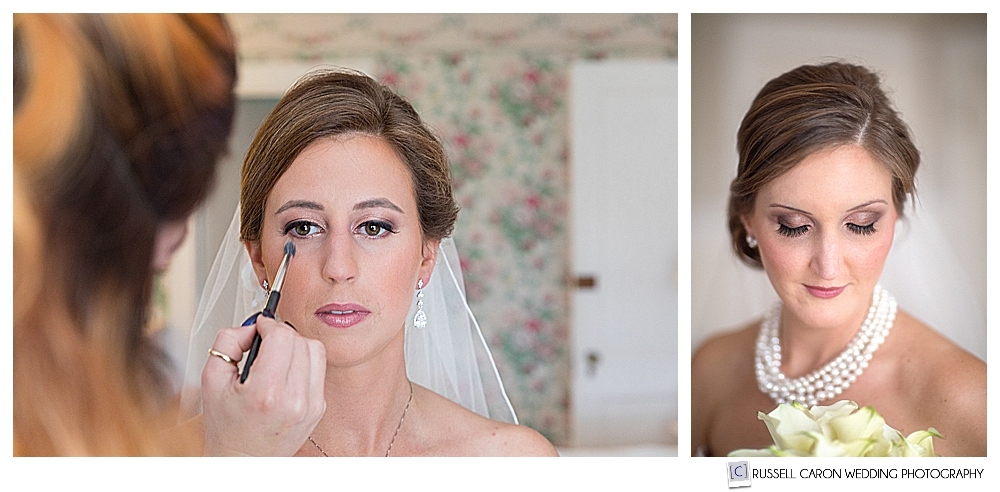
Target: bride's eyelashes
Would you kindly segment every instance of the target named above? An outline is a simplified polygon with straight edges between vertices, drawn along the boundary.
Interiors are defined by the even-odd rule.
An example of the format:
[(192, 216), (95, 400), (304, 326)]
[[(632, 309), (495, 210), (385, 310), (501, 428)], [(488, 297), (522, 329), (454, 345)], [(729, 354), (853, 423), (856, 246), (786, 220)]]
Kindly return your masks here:
[(884, 215), (877, 211), (861, 211), (856, 214), (852, 214), (852, 216), (848, 217), (846, 225), (847, 229), (856, 234), (864, 236), (868, 236), (877, 232), (875, 225)]
[[(803, 225), (795, 227), (788, 226), (779, 222), (778, 234), (783, 236), (792, 238), (801, 236), (809, 231), (810, 225)], [(873, 222), (863, 225), (849, 222), (845, 224), (846, 228), (850, 231), (858, 235), (867, 236), (871, 235), (877, 232), (875, 225), (876, 221), (871, 221)]]
[(399, 234), (391, 222), (376, 219), (372, 219), (361, 223), (355, 229), (357, 233), (363, 237), (371, 239), (377, 239), (385, 236), (389, 234)]
[[(371, 219), (363, 222), (355, 228), (355, 233), (363, 237), (371, 239), (375, 239), (383, 237), (389, 234), (398, 234), (398, 232), (393, 224), (385, 220)], [(285, 225), (283, 229), (283, 235), (290, 235), (294, 238), (307, 238), (323, 232), (323, 228), (316, 223), (308, 220), (294, 220)]]
[(846, 227), (853, 232), (860, 235), (865, 235), (865, 236), (873, 234), (877, 232), (875, 228), (875, 222), (865, 225), (860, 225), (852, 223), (847, 223)]
[(295, 220), (286, 224), (283, 230), (283, 235), (291, 235), (296, 238), (305, 238), (316, 234), (322, 231), (322, 227), (314, 222), (306, 220)]
[(803, 225), (796, 227), (791, 227), (786, 225), (779, 222), (779, 227), (777, 232), (782, 236), (791, 237), (798, 237), (804, 234), (808, 231), (809, 227), (808, 225)]

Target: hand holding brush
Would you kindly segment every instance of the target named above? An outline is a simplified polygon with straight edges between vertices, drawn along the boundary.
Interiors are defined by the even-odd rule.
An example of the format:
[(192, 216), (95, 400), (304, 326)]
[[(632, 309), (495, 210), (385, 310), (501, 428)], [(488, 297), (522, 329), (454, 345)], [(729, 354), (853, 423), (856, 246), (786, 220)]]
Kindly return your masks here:
[[(284, 256), (279, 266), (272, 289), (269, 292), (266, 300), (266, 304), (262, 312), (251, 315), (243, 324), (243, 326), (248, 326), (255, 323), (259, 315), (274, 319), (278, 303), (280, 299), (280, 293), (290, 260), (295, 255), (296, 249), (293, 242), (290, 240), (285, 243), (284, 250)], [(251, 348), (247, 356), (247, 359), (240, 377), (240, 382), (244, 383), (248, 376), (252, 364), (256, 358), (259, 351), (262, 339), (258, 332), (254, 337)]]

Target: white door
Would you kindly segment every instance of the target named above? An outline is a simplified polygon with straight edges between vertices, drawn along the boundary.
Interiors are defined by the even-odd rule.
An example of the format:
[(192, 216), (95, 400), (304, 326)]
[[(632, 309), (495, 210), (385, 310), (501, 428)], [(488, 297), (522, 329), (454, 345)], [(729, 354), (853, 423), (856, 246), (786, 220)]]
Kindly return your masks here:
[(572, 167), (573, 265), (577, 286), (573, 295), (572, 338), (573, 362), (573, 441), (575, 446), (600, 446), (644, 444), (675, 444), (674, 424), (677, 414), (677, 66), (675, 61), (608, 61), (579, 63), (572, 72)]

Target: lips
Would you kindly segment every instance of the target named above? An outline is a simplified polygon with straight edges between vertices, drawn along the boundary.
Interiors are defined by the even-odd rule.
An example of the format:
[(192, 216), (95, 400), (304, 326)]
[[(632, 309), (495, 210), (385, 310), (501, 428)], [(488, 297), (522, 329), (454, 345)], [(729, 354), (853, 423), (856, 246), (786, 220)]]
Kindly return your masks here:
[(825, 299), (830, 299), (836, 297), (845, 290), (846, 286), (834, 287), (826, 287), (805, 285), (805, 287), (810, 294), (818, 298)]
[(365, 320), (371, 312), (362, 306), (355, 304), (330, 304), (320, 308), (315, 312), (315, 316), (322, 322), (330, 327), (344, 329), (349, 328)]

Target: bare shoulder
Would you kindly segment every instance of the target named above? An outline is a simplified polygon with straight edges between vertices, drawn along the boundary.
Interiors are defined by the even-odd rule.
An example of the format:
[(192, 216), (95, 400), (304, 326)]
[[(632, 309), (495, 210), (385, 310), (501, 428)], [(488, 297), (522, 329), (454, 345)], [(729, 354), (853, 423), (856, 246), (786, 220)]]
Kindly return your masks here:
[(970, 456), (985, 455), (987, 372), (986, 363), (913, 317), (903, 313), (900, 320), (906, 325), (906, 335), (902, 349), (908, 356), (902, 356), (905, 372), (914, 376), (910, 380), (910, 390), (914, 400), (922, 403), (921, 408), (928, 422), (935, 422), (945, 439), (940, 446), (940, 454), (948, 456)]
[(759, 327), (759, 321), (744, 326), (736, 330), (716, 335), (707, 340), (697, 349), (692, 358), (691, 387), (691, 435), (692, 453), (709, 452), (711, 429), (720, 417), (719, 413), (731, 403), (734, 395), (742, 394), (747, 384), (746, 378), (753, 378), (753, 352)]
[(969, 393), (978, 393), (982, 395), (982, 402), (985, 403), (986, 376), (986, 365), (983, 361), (915, 318), (906, 313), (901, 312), (897, 319), (897, 324), (903, 324), (899, 328), (906, 327), (900, 349), (900, 356), (905, 358), (910, 365), (909, 369), (915, 373), (923, 375), (920, 383), (922, 391), (930, 391), (934, 394), (951, 395), (955, 397), (966, 395), (963, 399), (976, 396)]
[(430, 445), (424, 454), (440, 456), (558, 456), (557, 452), (551, 443), (537, 431), (528, 427), (488, 419), (457, 404), (425, 388), (420, 388), (422, 404), (430, 416), (424, 429), (427, 434), (424, 441)]
[(557, 452), (551, 443), (537, 431), (528, 427), (483, 419), (489, 422), (488, 436), (484, 431), (485, 441), (488, 445), (488, 456), (558, 456)]
[(692, 379), (693, 391), (702, 386), (716, 388), (720, 387), (719, 383), (731, 379), (727, 377), (738, 371), (745, 369), (747, 364), (752, 364), (753, 350), (759, 328), (759, 320), (732, 331), (715, 335), (703, 343), (695, 352), (692, 358)]
[(734, 356), (746, 352), (748, 345), (752, 348), (755, 343), (760, 324), (758, 320), (730, 331), (714, 335), (701, 344), (695, 352), (692, 363), (713, 366), (718, 362), (729, 360)]

